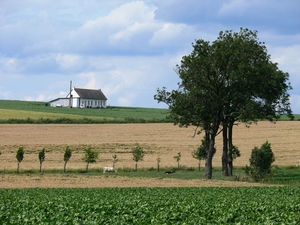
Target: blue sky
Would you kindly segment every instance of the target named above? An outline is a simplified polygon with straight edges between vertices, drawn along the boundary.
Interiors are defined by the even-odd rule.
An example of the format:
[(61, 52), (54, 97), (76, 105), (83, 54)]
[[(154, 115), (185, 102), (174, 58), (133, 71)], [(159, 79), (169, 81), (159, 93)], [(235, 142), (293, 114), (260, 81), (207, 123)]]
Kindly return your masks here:
[(60, 97), (65, 97), (69, 90), (69, 84), (71, 79), (74, 87), (84, 88), (101, 89), (108, 98), (108, 104), (114, 106), (129, 106), (163, 108), (168, 107), (162, 103), (158, 104), (153, 98), (157, 88), (165, 86), (170, 90), (177, 89), (178, 77), (174, 70), (175, 65), (179, 63), (182, 57), (192, 52), (191, 44), (196, 39), (203, 39), (209, 41), (214, 41), (220, 31), (231, 30), (238, 31), (240, 27), (257, 30), (259, 39), (265, 42), (272, 61), (279, 63), (279, 69), (289, 73), (293, 90), (290, 91), (292, 108), (295, 114), (300, 112), (300, 0), (216, 0), (212, 1), (204, 0), (143, 0), (139, 1), (121, 0), (64, 0), (60, 1), (46, 0), (1, 0), (0, 8), (0, 99), (40, 101), (47, 101)]

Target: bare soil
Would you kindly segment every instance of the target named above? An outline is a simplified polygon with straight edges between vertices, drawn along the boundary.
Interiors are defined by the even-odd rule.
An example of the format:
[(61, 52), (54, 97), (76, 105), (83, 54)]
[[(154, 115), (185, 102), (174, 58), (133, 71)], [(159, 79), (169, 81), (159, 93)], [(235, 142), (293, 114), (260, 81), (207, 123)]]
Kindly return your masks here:
[(227, 187), (242, 186), (263, 186), (264, 184), (244, 182), (221, 181), (215, 180), (196, 179), (192, 180), (185, 180), (165, 178), (164, 179), (152, 178), (133, 178), (114, 176), (89, 176), (67, 175), (6, 175), (8, 174), (0, 176), (0, 188), (69, 188), (93, 188), (116, 187), (212, 187), (214, 186), (219, 187), (223, 186)]
[[(99, 168), (112, 165), (112, 155), (116, 153), (119, 160), (116, 165), (117, 168), (134, 168), (131, 151), (137, 142), (142, 146), (147, 153), (143, 161), (139, 162), (139, 168), (157, 167), (157, 157), (161, 158), (160, 167), (176, 167), (177, 163), (174, 157), (180, 152), (182, 157), (179, 165), (189, 167), (197, 167), (197, 161), (191, 156), (191, 152), (199, 146), (202, 138), (201, 134), (193, 137), (195, 131), (191, 128), (180, 128), (171, 124), (124, 124), (64, 125), (49, 124), (35, 125), (2, 125), (0, 127), (0, 150), (2, 154), (0, 158), (0, 165), (3, 170), (16, 170), (17, 166), (16, 153), (19, 146), (24, 146), (25, 152), (24, 160), (20, 163), (20, 170), (39, 170), (38, 153), (42, 148), (46, 148), (46, 159), (43, 165), (43, 170), (52, 169), (63, 169), (63, 155), (67, 145), (74, 150), (72, 157), (67, 165), (67, 169), (84, 169), (86, 165), (82, 160), (85, 147), (90, 146), (100, 153), (98, 162), (90, 165), (90, 168)], [(255, 146), (259, 147), (268, 140), (276, 157), (275, 164), (281, 166), (296, 165), (299, 161), (300, 154), (299, 150), (300, 142), (299, 134), (300, 128), (300, 122), (292, 121), (274, 123), (260, 122), (247, 128), (242, 124), (234, 128), (234, 143), (240, 150), (242, 155), (234, 161), (234, 166), (244, 166), (249, 163), (250, 152)], [(231, 182), (198, 180), (185, 181), (170, 179), (150, 179), (124, 178), (116, 176), (77, 176), (45, 175), (11, 175), (2, 173), (0, 180), (0, 187), (103, 187), (118, 186), (122, 187), (135, 186), (232, 186)], [(222, 139), (220, 134), (216, 141), (217, 152), (213, 161), (213, 166), (221, 167)], [(238, 182), (239, 187), (244, 183)]]

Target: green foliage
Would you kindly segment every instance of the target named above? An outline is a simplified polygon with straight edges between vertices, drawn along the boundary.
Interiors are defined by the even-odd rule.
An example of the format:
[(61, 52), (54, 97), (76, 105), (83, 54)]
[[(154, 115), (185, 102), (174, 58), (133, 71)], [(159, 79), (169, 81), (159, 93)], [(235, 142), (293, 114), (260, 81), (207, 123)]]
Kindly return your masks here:
[(95, 163), (97, 161), (99, 153), (95, 151), (92, 150), (90, 146), (88, 147), (87, 147), (84, 149), (85, 153), (85, 155), (83, 159), (85, 163), (86, 162), (87, 163), (86, 168), (86, 172), (88, 172), (88, 167), (90, 163)]
[(84, 149), (85, 153), (85, 157), (83, 159), (85, 162), (90, 163), (95, 163), (98, 158), (98, 152), (92, 150), (90, 146), (88, 147), (87, 147)]
[(23, 161), (24, 157), (24, 147), (22, 146), (20, 147), (19, 147), (17, 151), (16, 158), (18, 162), (17, 170), (18, 174), (19, 172), (20, 163)]
[(24, 151), (25, 153), (24, 148), (22, 145), (21, 147), (19, 147), (17, 151), (16, 158), (18, 162), (22, 162), (24, 158)]
[(192, 157), (198, 160), (198, 169), (200, 172), (200, 162), (201, 160), (205, 160), (207, 157), (207, 148), (208, 148), (205, 138), (203, 138), (202, 141), (201, 145), (196, 149), (192, 152)]
[(143, 161), (143, 160), (145, 153), (142, 147), (137, 143), (136, 142), (136, 146), (132, 149), (133, 161), (136, 162), (135, 167), (136, 172), (137, 170), (137, 164), (139, 161)]
[(72, 156), (72, 150), (68, 147), (70, 146), (67, 146), (64, 153), (64, 163), (65, 161), (64, 166), (64, 172), (66, 172), (66, 166), (68, 162)]
[(45, 160), (45, 148), (43, 148), (40, 152), (39, 150), (38, 159), (39, 157), (40, 167), (40, 173), (42, 170), (42, 164)]
[(239, 150), (236, 146), (233, 145), (231, 149), (230, 148), (228, 153), (230, 157), (231, 155), (232, 159), (236, 159), (236, 158), (241, 156), (241, 154)]
[(250, 166), (245, 166), (245, 173), (253, 178), (254, 181), (257, 181), (263, 178), (264, 178), (271, 173), (271, 166), (274, 161), (275, 161), (275, 157), (273, 153), (271, 148), (271, 144), (267, 141), (259, 148), (255, 147), (252, 151), (250, 159), (249, 158)]
[(205, 159), (202, 155), (201, 149), (199, 146), (197, 149), (193, 150), (191, 154), (192, 154), (192, 157), (200, 161), (201, 160)]
[(175, 188), (103, 188), (83, 189), (79, 188), (27, 189), (0, 189), (0, 220), (2, 224), (176, 224), (298, 224), (300, 220), (300, 198), (294, 197), (300, 195), (300, 189), (296, 187), (229, 187)]
[(181, 154), (179, 151), (177, 155), (173, 157), (177, 162), (178, 166), (178, 169), (180, 169), (180, 166)]
[[(196, 150), (195, 149), (192, 153), (193, 158), (200, 160), (205, 160), (207, 158), (208, 144), (205, 138), (205, 137), (201, 140), (201, 144)], [(213, 153), (214, 156), (216, 152), (216, 148), (214, 148)]]
[(72, 156), (72, 151), (69, 146), (67, 146), (64, 153), (64, 162), (68, 162)]
[(40, 163), (43, 163), (45, 160), (45, 148), (44, 148), (40, 151), (39, 152), (38, 156)]

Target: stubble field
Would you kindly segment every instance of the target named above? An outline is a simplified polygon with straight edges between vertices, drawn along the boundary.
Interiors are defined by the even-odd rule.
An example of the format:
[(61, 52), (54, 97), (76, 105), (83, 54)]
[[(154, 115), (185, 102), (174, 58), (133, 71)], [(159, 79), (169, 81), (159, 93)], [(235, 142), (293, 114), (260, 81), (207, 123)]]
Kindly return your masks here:
[[(24, 146), (25, 152), (24, 159), (21, 163), (20, 170), (39, 170), (38, 153), (42, 148), (46, 148), (46, 159), (43, 165), (43, 170), (52, 169), (63, 169), (63, 155), (67, 145), (74, 151), (72, 157), (68, 163), (67, 168), (76, 170), (85, 169), (86, 163), (82, 161), (85, 147), (90, 146), (99, 153), (99, 159), (97, 163), (91, 164), (89, 168), (99, 168), (112, 165), (112, 155), (116, 153), (119, 160), (116, 165), (117, 168), (134, 168), (131, 151), (137, 142), (142, 146), (147, 153), (143, 161), (139, 162), (139, 168), (156, 168), (157, 158), (161, 158), (160, 167), (176, 167), (178, 162), (173, 158), (179, 151), (182, 157), (179, 165), (189, 167), (197, 167), (197, 161), (191, 156), (191, 152), (199, 146), (202, 135), (193, 136), (194, 132), (193, 128), (180, 128), (171, 124), (104, 124), (82, 125), (70, 124), (66, 125), (51, 124), (33, 125), (29, 124), (19, 125), (0, 125), (0, 148), (1, 152), (0, 163), (2, 170), (15, 170), (17, 166), (16, 154), (18, 147)], [(240, 150), (242, 155), (234, 161), (234, 166), (244, 166), (249, 163), (249, 157), (254, 146), (260, 147), (265, 141), (269, 141), (276, 158), (275, 164), (280, 166), (297, 165), (300, 155), (299, 149), (300, 143), (299, 133), (300, 129), (300, 122), (285, 121), (274, 124), (269, 122), (260, 122), (247, 129), (242, 123), (234, 128), (234, 143)], [(0, 187), (87, 187), (122, 186), (216, 186), (232, 186), (227, 182), (223, 183), (212, 181), (211, 184), (206, 180), (188, 181), (176, 181), (169, 179), (158, 180), (152, 179), (134, 179), (114, 177), (85, 177), (53, 175), (31, 176), (10, 175), (2, 173)], [(217, 152), (213, 160), (213, 166), (221, 167), (222, 141), (220, 134), (216, 141)]]

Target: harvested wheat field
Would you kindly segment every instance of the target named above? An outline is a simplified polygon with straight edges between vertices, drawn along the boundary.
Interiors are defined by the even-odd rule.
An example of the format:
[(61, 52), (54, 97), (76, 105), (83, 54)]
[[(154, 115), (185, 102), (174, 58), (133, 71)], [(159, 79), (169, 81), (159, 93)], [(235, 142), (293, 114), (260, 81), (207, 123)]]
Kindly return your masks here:
[[(0, 158), (0, 163), (3, 170), (15, 170), (17, 166), (16, 153), (19, 146), (24, 146), (25, 152), (24, 159), (20, 165), (20, 170), (39, 170), (38, 153), (42, 148), (46, 148), (46, 159), (43, 165), (43, 169), (63, 169), (63, 155), (67, 145), (73, 150), (73, 154), (67, 166), (68, 169), (84, 169), (86, 164), (82, 161), (85, 147), (90, 146), (99, 152), (99, 159), (97, 163), (91, 164), (89, 168), (99, 168), (112, 165), (112, 155), (116, 152), (118, 159), (116, 168), (134, 168), (134, 163), (130, 152), (137, 142), (147, 152), (143, 161), (139, 162), (139, 168), (145, 168), (156, 167), (157, 157), (161, 158), (160, 167), (176, 167), (178, 162), (173, 158), (179, 151), (182, 156), (180, 162), (181, 166), (192, 167), (197, 167), (197, 160), (191, 157), (191, 152), (199, 146), (202, 136), (193, 137), (194, 133), (193, 128), (180, 128), (171, 124), (156, 124), (102, 124), (84, 125), (66, 124), (62, 125), (52, 124), (33, 125), (29, 124), (23, 125), (0, 125), (0, 150), (2, 154)], [(281, 166), (294, 165), (298, 163), (300, 155), (299, 149), (300, 143), (299, 133), (300, 129), (300, 122), (292, 121), (274, 123), (260, 122), (247, 128), (242, 124), (234, 128), (233, 138), (234, 143), (240, 150), (242, 155), (234, 161), (234, 166), (246, 166), (252, 150), (255, 146), (260, 147), (265, 141), (269, 141), (276, 158), (275, 164)], [(156, 183), (156, 186), (171, 186), (170, 180), (154, 180), (136, 179), (132, 182), (125, 178), (114, 177), (106, 178), (106, 182), (102, 181), (103, 177), (99, 178), (95, 185), (91, 182), (84, 182), (85, 178), (81, 176), (80, 181), (73, 177), (54, 177), (46, 175), (35, 177), (29, 177), (15, 176), (4, 174), (0, 181), (0, 187), (10, 187), (9, 183), (15, 187), (22, 186), (26, 187), (37, 186), (77, 186), (81, 187), (89, 184), (93, 187), (106, 186), (154, 186), (149, 183)], [(213, 166), (221, 167), (222, 138), (220, 134), (216, 141), (217, 152), (213, 160)], [(188, 182), (190, 186), (207, 185), (208, 181), (176, 181), (176, 185), (181, 182), (184, 187)]]

